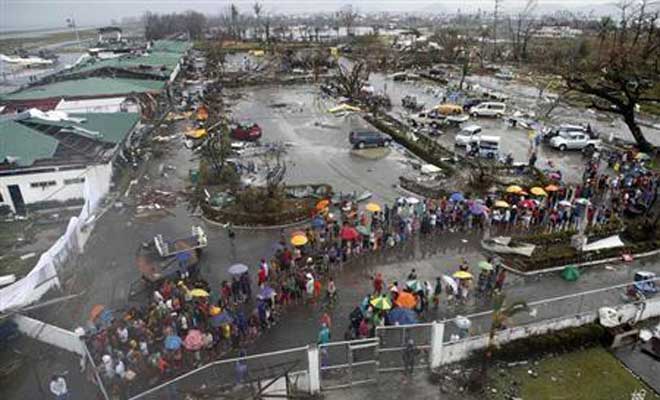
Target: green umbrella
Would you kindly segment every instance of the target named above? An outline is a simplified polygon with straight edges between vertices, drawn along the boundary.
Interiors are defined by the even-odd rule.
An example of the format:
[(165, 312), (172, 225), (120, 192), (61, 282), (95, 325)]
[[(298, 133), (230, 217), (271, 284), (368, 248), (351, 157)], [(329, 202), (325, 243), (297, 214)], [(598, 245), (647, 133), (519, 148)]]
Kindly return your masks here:
[(380, 296), (371, 300), (370, 303), (375, 309), (386, 311), (391, 309), (392, 308), (392, 304), (389, 298), (388, 298), (384, 296)]
[(491, 263), (482, 260), (478, 263), (478, 267), (483, 270), (487, 271), (491, 271), (493, 270), (493, 266)]
[(415, 293), (416, 293), (423, 290), (424, 289), (421, 283), (417, 280), (411, 280), (406, 282), (406, 286)]
[(567, 281), (575, 281), (580, 277), (580, 273), (578, 269), (574, 266), (566, 266), (562, 271), (561, 276)]
[(356, 228), (356, 229), (359, 233), (365, 236), (369, 236), (371, 233), (370, 229), (365, 226), (361, 225)]

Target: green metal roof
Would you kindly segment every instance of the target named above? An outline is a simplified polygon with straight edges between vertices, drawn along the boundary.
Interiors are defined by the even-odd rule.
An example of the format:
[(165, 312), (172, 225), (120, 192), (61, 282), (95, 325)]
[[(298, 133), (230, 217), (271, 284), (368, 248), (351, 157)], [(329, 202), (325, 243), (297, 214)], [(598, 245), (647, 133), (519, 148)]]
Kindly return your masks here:
[(154, 42), (150, 49), (153, 51), (164, 51), (168, 52), (177, 53), (181, 55), (192, 47), (192, 42), (183, 41), (163, 40), (159, 40)]
[(31, 87), (17, 92), (0, 97), (0, 100), (10, 101), (13, 100), (30, 100), (62, 97), (67, 98), (108, 95), (116, 95), (161, 90), (165, 86), (165, 81), (152, 80), (100, 78), (90, 78), (62, 81), (49, 84)]
[(85, 119), (79, 123), (71, 121), (52, 121), (35, 118), (26, 119), (21, 121), (22, 123), (47, 125), (74, 128), (71, 132), (88, 138), (115, 144), (122, 142), (127, 135), (139, 120), (139, 114), (133, 113), (117, 112), (119, 113), (97, 113), (69, 114), (70, 117)]
[[(103, 68), (112, 68), (133, 70), (167, 76), (172, 72), (181, 58), (180, 54), (162, 51), (156, 51), (143, 56), (129, 55), (111, 59), (102, 60), (98, 60), (91, 58), (77, 66), (69, 70), (65, 71), (63, 75), (68, 75), (80, 73)], [(142, 68), (143, 66), (151, 68)]]
[(59, 141), (53, 138), (14, 121), (8, 120), (4, 121), (0, 120), (0, 161), (4, 161), (8, 157), (17, 158), (16, 164), (20, 166), (30, 166), (37, 160), (50, 158), (55, 154)]

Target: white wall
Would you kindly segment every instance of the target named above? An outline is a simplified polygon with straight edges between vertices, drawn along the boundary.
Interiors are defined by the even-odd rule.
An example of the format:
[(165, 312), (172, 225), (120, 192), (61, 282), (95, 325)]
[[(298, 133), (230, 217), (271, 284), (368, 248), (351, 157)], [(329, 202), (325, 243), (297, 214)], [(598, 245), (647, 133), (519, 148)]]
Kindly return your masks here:
[[(25, 205), (46, 201), (63, 201), (84, 198), (84, 182), (64, 184), (64, 181), (70, 179), (85, 178), (90, 174), (96, 174), (101, 173), (105, 175), (111, 176), (112, 167), (111, 163), (97, 165), (69, 170), (57, 170), (53, 172), (45, 172), (29, 174), (0, 176), (0, 194), (2, 198), (0, 205), (9, 205), (14, 212), (14, 206), (8, 188), (9, 185), (19, 185)], [(44, 187), (32, 187), (30, 183), (43, 182), (53, 182), (54, 181), (55, 185)]]
[(72, 332), (20, 314), (15, 314), (13, 319), (21, 332), (28, 336), (54, 346), (77, 354), (83, 357), (86, 355), (83, 343), (79, 336)]

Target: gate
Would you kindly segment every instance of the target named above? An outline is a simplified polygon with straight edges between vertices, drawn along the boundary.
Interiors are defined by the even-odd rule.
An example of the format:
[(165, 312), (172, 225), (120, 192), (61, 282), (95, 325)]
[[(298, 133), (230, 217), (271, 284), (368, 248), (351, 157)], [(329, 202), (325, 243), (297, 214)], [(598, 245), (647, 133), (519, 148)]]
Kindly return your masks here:
[(343, 388), (366, 383), (373, 383), (377, 382), (379, 364), (378, 359), (378, 354), (379, 342), (377, 338), (370, 338), (368, 339), (338, 342), (333, 342), (319, 346), (321, 390), (329, 390)]
[(376, 328), (376, 337), (379, 341), (379, 345), (377, 357), (379, 364), (379, 372), (388, 372), (404, 370), (403, 357), (403, 351), (408, 340), (412, 339), (415, 346), (420, 352), (416, 358), (415, 364), (415, 368), (424, 368), (428, 367), (429, 353), (431, 346), (432, 329), (433, 323), (421, 323), (423, 324), (407, 325), (384, 326)]

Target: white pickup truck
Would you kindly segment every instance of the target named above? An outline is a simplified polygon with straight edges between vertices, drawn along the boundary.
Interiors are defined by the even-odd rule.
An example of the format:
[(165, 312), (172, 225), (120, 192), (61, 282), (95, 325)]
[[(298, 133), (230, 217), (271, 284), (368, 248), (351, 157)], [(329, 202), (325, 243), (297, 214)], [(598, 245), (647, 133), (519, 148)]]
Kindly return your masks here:
[(568, 131), (566, 132), (561, 132), (556, 136), (552, 137), (550, 140), (550, 146), (561, 151), (570, 150), (583, 150), (589, 148), (599, 148), (602, 142), (598, 139), (591, 139), (588, 134), (577, 131)]

